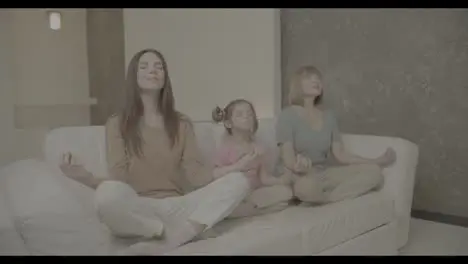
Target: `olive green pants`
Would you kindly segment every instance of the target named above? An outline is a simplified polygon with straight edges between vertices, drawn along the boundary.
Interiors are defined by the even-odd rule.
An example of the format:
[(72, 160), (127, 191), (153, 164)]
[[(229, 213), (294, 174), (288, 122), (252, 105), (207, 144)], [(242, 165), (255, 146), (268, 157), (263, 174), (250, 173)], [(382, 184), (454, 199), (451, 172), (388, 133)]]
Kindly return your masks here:
[(354, 165), (330, 167), (320, 172), (313, 172), (301, 177), (297, 176), (296, 180), (293, 187), (294, 195), (303, 202), (318, 203), (325, 203), (334, 202), (357, 197), (381, 186), (384, 179), (381, 170), (377, 165), (363, 164)]

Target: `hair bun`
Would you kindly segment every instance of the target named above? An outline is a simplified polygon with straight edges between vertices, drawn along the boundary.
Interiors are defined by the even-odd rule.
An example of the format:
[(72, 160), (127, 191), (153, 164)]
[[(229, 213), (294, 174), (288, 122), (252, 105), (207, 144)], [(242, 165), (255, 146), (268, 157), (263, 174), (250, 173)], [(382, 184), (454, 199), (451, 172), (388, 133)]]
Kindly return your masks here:
[(224, 120), (224, 112), (218, 105), (212, 112), (212, 116), (213, 122), (214, 120), (217, 124), (218, 123)]

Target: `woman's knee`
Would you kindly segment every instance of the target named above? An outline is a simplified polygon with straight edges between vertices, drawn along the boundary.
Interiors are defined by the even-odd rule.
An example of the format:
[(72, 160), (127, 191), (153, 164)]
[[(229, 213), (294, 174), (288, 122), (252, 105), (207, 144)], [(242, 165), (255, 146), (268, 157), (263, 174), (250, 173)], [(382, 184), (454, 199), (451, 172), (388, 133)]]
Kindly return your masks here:
[(254, 190), (251, 194), (247, 199), (256, 205), (260, 208), (266, 207), (284, 202), (289, 202), (294, 196), (292, 188), (290, 186), (280, 185), (275, 185), (273, 186), (261, 187), (261, 188)]
[(288, 201), (293, 198), (294, 195), (293, 190), (291, 187), (292, 186), (280, 185), (270, 186), (269, 192), (274, 192), (275, 195), (273, 195), (277, 197), (283, 201)]
[(258, 207), (252, 202), (246, 199), (247, 200), (243, 200), (233, 211), (227, 218), (240, 218), (254, 215), (258, 210)]
[(326, 198), (321, 181), (318, 179), (311, 177), (301, 177), (294, 183), (293, 188), (294, 196), (300, 200), (304, 202), (321, 203), (326, 201)]
[(138, 195), (128, 184), (118, 181), (103, 181), (97, 188), (95, 194), (95, 203), (98, 208), (107, 207), (113, 207), (114, 205), (119, 206), (123, 200), (127, 200), (129, 198), (134, 197), (138, 197)]
[(360, 165), (359, 166), (359, 177), (361, 177), (361, 180), (369, 185), (377, 187), (379, 187), (383, 185), (384, 181), (382, 170), (378, 165), (372, 164), (362, 164)]

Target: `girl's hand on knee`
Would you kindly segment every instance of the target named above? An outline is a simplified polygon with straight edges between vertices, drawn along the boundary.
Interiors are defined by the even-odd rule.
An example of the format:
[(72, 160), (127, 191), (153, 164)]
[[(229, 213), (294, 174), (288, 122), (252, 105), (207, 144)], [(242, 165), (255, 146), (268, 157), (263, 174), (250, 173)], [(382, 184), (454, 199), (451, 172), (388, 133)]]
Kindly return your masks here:
[(244, 172), (250, 169), (249, 165), (252, 162), (257, 158), (258, 158), (259, 154), (256, 149), (255, 150), (251, 152), (246, 154), (239, 159), (235, 164), (236, 169), (239, 171)]

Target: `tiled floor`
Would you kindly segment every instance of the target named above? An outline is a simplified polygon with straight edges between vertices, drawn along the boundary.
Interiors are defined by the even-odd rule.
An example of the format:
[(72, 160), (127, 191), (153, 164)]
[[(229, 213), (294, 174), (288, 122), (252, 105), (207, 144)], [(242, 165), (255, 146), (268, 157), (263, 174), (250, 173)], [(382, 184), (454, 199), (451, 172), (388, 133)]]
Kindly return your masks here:
[(411, 227), (408, 245), (402, 250), (402, 255), (468, 255), (468, 228), (429, 221), (412, 218), (411, 223)]

